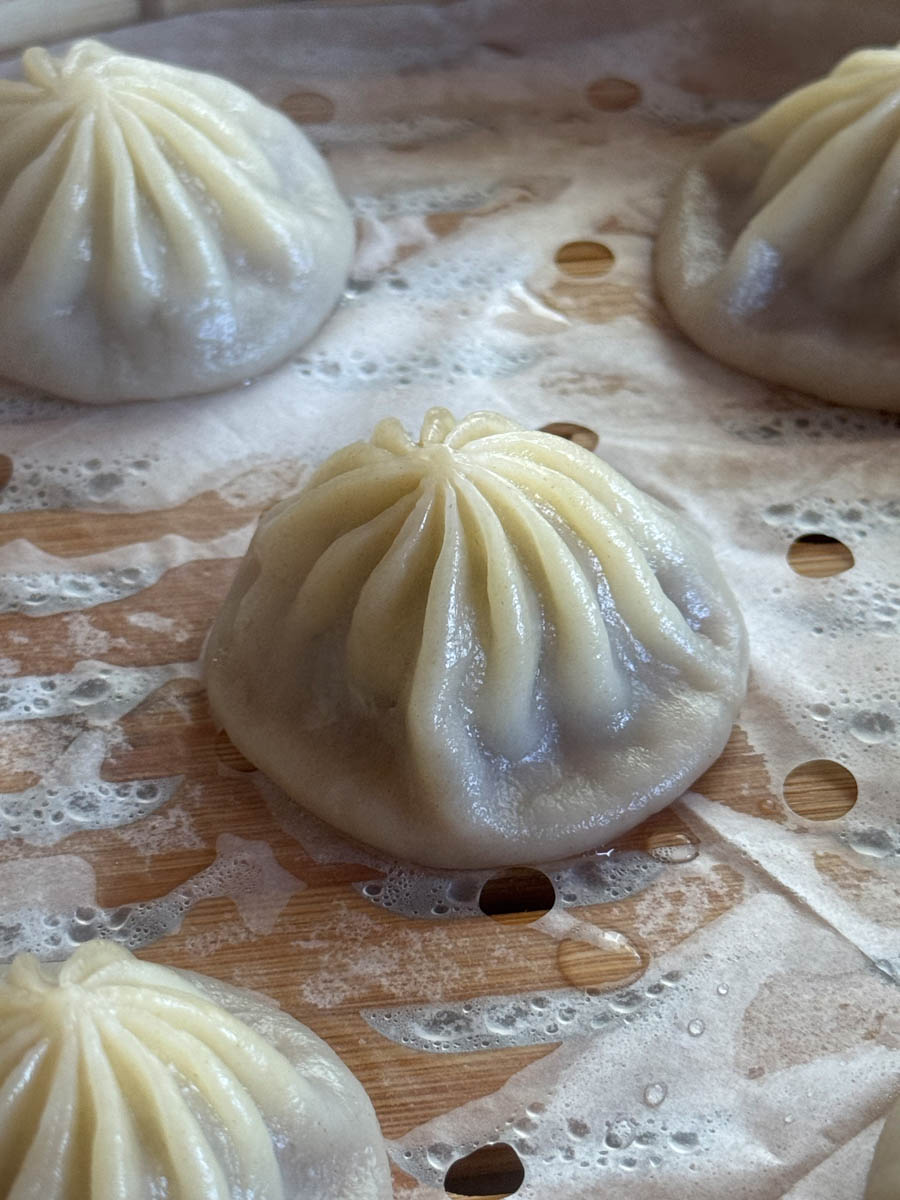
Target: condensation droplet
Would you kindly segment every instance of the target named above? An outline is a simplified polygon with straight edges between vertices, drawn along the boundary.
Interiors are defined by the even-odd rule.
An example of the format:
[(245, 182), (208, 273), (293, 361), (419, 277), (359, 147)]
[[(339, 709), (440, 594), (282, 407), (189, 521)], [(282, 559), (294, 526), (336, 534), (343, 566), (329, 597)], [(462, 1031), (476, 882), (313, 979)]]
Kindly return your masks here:
[(648, 1107), (657, 1108), (665, 1101), (668, 1093), (667, 1084), (660, 1082), (655, 1082), (646, 1086), (643, 1093), (643, 1098), (644, 1102)]
[(670, 1146), (675, 1150), (682, 1153), (689, 1153), (695, 1150), (700, 1142), (697, 1133), (690, 1131), (676, 1131), (671, 1134), (669, 1140)]
[(877, 744), (884, 741), (892, 735), (896, 729), (895, 721), (887, 714), (880, 711), (862, 710), (853, 717), (850, 726), (851, 732), (857, 739), (865, 744)]
[(693, 1019), (688, 1023), (687, 1028), (688, 1033), (693, 1037), (699, 1037), (705, 1032), (705, 1023), (699, 1019)]
[(848, 838), (848, 844), (853, 850), (862, 855), (875, 858), (884, 858), (894, 853), (894, 844), (892, 839), (885, 831), (870, 829), (852, 833)]

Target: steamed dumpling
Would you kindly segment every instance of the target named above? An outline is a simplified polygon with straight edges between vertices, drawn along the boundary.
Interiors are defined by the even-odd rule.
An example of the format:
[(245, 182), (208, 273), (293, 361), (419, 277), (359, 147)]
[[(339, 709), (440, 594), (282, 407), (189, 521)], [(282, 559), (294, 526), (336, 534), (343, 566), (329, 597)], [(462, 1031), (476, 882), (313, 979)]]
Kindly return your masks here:
[(82, 41), (57, 60), (41, 48), (28, 49), (21, 60), (25, 81), (0, 80), (0, 374), (87, 403), (175, 397), (223, 388), (280, 363), (312, 335), (336, 303), (348, 273), (354, 242), (352, 220), (319, 154), (291, 121), (222, 79), (122, 54), (94, 41)]
[(445, 409), (432, 409), (416, 442), (392, 418), (379, 423), (370, 442), (353, 443), (327, 460), (303, 491), (266, 513), (210, 635), (206, 663), (210, 705), (236, 745), (294, 799), (343, 831), (403, 858), (441, 867), (470, 867), (539, 861), (574, 854), (612, 838), (679, 795), (722, 751), (746, 687), (747, 649), (741, 614), (704, 541), (677, 517), (583, 448), (491, 413), (476, 413), (457, 424)]
[(284, 1014), (215, 981), (137, 960), (125, 948), (95, 941), (79, 947), (66, 963), (42, 965), (27, 953), (0, 970), (0, 1195), (7, 1200), (239, 1200), (387, 1200), (391, 1195), (389, 1169), (375, 1114), (361, 1086), (322, 1040)]
[(787, 96), (757, 119), (716, 139), (683, 174), (670, 197), (657, 244), (657, 276), (663, 297), (680, 328), (711, 355), (760, 377), (851, 406), (900, 409), (900, 50), (868, 49), (848, 56), (828, 76)]

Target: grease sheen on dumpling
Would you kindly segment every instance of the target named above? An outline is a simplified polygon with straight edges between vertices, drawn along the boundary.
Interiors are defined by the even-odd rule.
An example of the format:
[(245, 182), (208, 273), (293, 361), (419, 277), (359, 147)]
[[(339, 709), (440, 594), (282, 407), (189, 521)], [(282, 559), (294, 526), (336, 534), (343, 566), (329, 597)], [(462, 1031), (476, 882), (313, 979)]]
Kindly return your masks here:
[(95, 41), (82, 41), (58, 60), (39, 47), (27, 50), (22, 58), (23, 81), (0, 80), (0, 373), (60, 395), (90, 402), (176, 397), (223, 388), (280, 363), (312, 335), (336, 303), (347, 277), (354, 241), (352, 219), (316, 149), (291, 121), (224, 79), (119, 53)]
[(280, 1011), (218, 982), (138, 960), (125, 949), (106, 942), (92, 942), (79, 947), (67, 962), (43, 965), (25, 953), (0, 970), (0, 1194), (7, 1200), (339, 1200), (387, 1200), (392, 1195), (387, 1160), (374, 1111), (362, 1087), (324, 1042)]
[(265, 515), (210, 635), (205, 663), (212, 709), (238, 747), (296, 800), (345, 832), (401, 857), (436, 866), (470, 867), (534, 861), (576, 853), (616, 836), (681, 793), (721, 752), (746, 689), (747, 651), (743, 620), (706, 543), (679, 518), (583, 448), (491, 413), (475, 413), (458, 424), (445, 409), (432, 409), (416, 442), (392, 418), (379, 423), (370, 442), (355, 442), (326, 461), (305, 489)]
[(830, 75), (792, 93), (750, 123), (717, 137), (684, 172), (671, 194), (658, 239), (656, 265), (660, 289), (675, 320), (688, 335), (711, 355), (760, 377), (848, 405), (900, 411), (900, 48), (860, 50), (839, 63)]

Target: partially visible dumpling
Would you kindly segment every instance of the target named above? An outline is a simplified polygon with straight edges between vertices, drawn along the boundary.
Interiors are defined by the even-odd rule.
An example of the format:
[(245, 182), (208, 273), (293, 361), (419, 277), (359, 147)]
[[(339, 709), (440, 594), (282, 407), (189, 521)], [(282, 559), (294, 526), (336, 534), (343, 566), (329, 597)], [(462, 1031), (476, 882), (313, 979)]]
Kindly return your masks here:
[(656, 270), (661, 293), (678, 325), (708, 353), (749, 373), (847, 405), (900, 411), (900, 47), (858, 51), (841, 62), (829, 75), (789, 95), (749, 124), (721, 135), (686, 169), (670, 196), (657, 243)]
[(549, 860), (597, 847), (674, 799), (715, 760), (726, 743), (747, 683), (747, 643), (739, 609), (705, 541), (681, 519), (585, 449), (550, 434), (529, 431), (498, 414), (476, 413), (457, 423), (445, 409), (432, 409), (416, 442), (392, 418), (379, 423), (370, 442), (355, 442), (328, 459), (304, 490), (265, 515), (208, 639), (205, 667), (212, 710), (237, 747), (297, 801), (346, 833), (405, 859), (441, 867), (473, 867)]
[(224, 79), (122, 54), (94, 41), (82, 41), (58, 60), (39, 47), (27, 50), (21, 59), (25, 81), (0, 80), (0, 374), (61, 395), (92, 403), (182, 396), (224, 388), (282, 362), (314, 333), (336, 303), (348, 275), (354, 244), (353, 222), (320, 155), (293, 122)]
[(240, 1200), (388, 1200), (392, 1193), (387, 1159), (374, 1111), (362, 1087), (325, 1043), (285, 1014), (220, 983), (136, 959), (127, 950), (106, 942), (92, 942), (79, 947), (66, 963), (43, 965), (25, 953), (0, 970), (0, 1195), (7, 1200)]

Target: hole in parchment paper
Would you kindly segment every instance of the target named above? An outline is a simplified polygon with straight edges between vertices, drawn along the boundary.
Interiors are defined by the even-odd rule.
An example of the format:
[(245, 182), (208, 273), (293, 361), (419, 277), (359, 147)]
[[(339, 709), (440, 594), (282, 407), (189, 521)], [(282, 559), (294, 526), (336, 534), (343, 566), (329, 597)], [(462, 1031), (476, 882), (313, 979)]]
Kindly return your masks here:
[(228, 736), (227, 732), (223, 729), (217, 734), (214, 745), (217, 760), (224, 766), (232, 770), (244, 773), (254, 772), (257, 768), (235, 747)]
[(829, 535), (817, 533), (803, 534), (794, 540), (787, 551), (787, 560), (790, 567), (798, 574), (812, 578), (825, 578), (845, 572), (854, 566), (855, 562), (852, 552), (844, 543)]
[(320, 124), (330, 121), (335, 113), (335, 103), (326, 96), (312, 92), (298, 91), (287, 96), (279, 104), (284, 113), (297, 123), (302, 124)]
[(10, 481), (13, 473), (13, 460), (6, 455), (0, 454), (0, 490), (4, 489)]
[(496, 872), (482, 887), (478, 901), (481, 911), (501, 923), (508, 924), (525, 924), (537, 920), (554, 906), (556, 898), (554, 885), (544, 873), (533, 868), (513, 867)]
[(540, 431), (552, 434), (569, 440), (591, 451), (595, 450), (599, 440), (598, 434), (587, 427), (569, 422), (554, 422), (541, 427)]
[(834, 761), (821, 759), (808, 761), (793, 769), (785, 778), (783, 789), (784, 801), (798, 815), (811, 820), (832, 820), (840, 818), (852, 809), (856, 802), (858, 793), (857, 781), (851, 772), (844, 766)]
[(453, 1163), (447, 1171), (443, 1185), (450, 1196), (466, 1198), (475, 1197), (491, 1197), (495, 1200), (513, 1195), (518, 1191), (525, 1178), (524, 1167), (516, 1151), (506, 1143), (500, 1142), (481, 1147)]
[(629, 108), (640, 102), (642, 95), (640, 87), (631, 81), (615, 77), (608, 77), (595, 80), (586, 87), (587, 102), (594, 108), (605, 111), (621, 111)]
[(577, 938), (566, 938), (560, 942), (557, 952), (557, 962), (563, 976), (570, 985), (585, 990), (604, 989), (633, 979), (646, 969), (647, 963), (638, 950), (623, 934), (614, 933), (607, 935), (606, 943), (602, 947)]
[(561, 273), (569, 277), (592, 278), (605, 274), (611, 269), (615, 261), (615, 254), (606, 244), (592, 241), (572, 241), (560, 246), (555, 253), (554, 260)]

